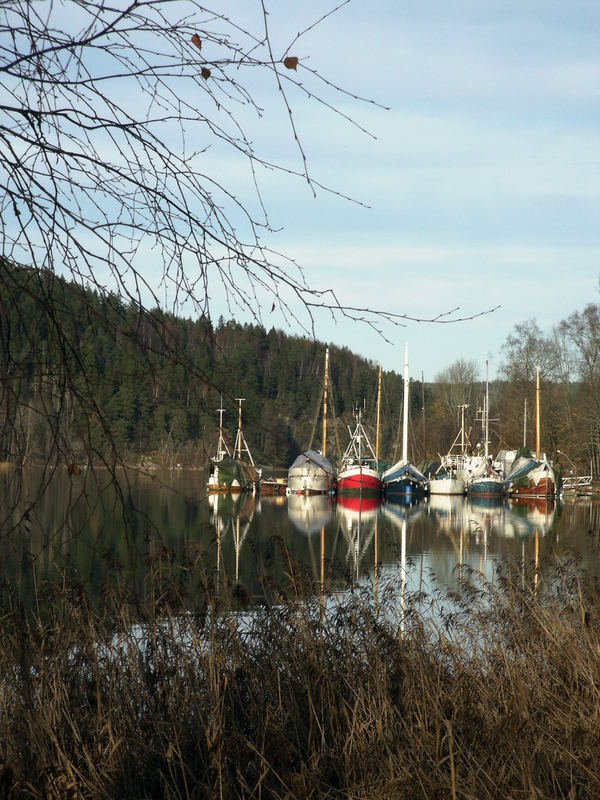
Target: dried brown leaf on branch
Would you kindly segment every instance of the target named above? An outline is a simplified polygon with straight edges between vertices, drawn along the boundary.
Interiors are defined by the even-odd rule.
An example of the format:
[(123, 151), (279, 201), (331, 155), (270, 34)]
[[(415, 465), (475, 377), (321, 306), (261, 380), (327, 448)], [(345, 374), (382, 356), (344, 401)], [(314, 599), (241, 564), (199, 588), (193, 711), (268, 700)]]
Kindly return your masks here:
[(289, 69), (297, 70), (298, 61), (298, 57), (294, 56), (288, 56), (283, 59), (283, 63), (286, 68)]
[(193, 44), (200, 50), (202, 46), (202, 42), (198, 34), (196, 33), (194, 34), (193, 34), (191, 38), (192, 44)]
[(211, 70), (206, 67), (202, 67), (201, 72), (202, 77), (206, 80), (210, 77), (211, 74)]

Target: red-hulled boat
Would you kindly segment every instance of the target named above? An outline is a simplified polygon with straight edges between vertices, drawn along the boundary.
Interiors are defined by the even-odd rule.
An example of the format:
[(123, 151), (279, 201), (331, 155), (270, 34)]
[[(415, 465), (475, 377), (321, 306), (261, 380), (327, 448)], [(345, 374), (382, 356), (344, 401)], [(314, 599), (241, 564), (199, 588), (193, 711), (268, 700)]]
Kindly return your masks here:
[(379, 495), (381, 491), (381, 475), (378, 469), (378, 462), (374, 451), (361, 421), (360, 408), (357, 415), (357, 424), (343, 457), (337, 478), (337, 495), (352, 494), (364, 494)]

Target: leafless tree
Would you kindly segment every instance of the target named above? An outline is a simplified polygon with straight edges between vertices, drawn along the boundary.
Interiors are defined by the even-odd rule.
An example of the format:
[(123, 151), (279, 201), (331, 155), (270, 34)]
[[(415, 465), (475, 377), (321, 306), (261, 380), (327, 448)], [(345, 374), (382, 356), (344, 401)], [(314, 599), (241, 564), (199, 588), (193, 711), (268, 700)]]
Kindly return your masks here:
[[(334, 86), (301, 56), (305, 35), (349, 0), (344, 1), (299, 32), (291, 34), (287, 46), (276, 52), (269, 30), (269, 15), (264, 4), (248, 25), (192, 0), (183, 4), (164, 0), (108, 3), (104, 0), (57, 0), (37, 3), (9, 0), (0, 7), (0, 176), (3, 255), (11, 261), (63, 273), (102, 290), (111, 288), (143, 305), (160, 302), (158, 287), (165, 288), (175, 308), (187, 302), (195, 313), (210, 316), (210, 290), (219, 281), (233, 309), (241, 307), (260, 320), (263, 305), (293, 314), (292, 300), (309, 313), (302, 323), (312, 329), (314, 308), (324, 308), (374, 323), (378, 317), (398, 322), (409, 316), (345, 307), (332, 290), (307, 284), (298, 264), (269, 249), (264, 239), (270, 223), (260, 195), (260, 170), (278, 169), (306, 181), (311, 191), (326, 190), (311, 174), (292, 106), (300, 96), (323, 106), (324, 113), (347, 114), (335, 106), (335, 94), (361, 99)], [(245, 121), (266, 116), (259, 89), (267, 78), (272, 84), (271, 96), (280, 98), (298, 154), (298, 170), (272, 160), (245, 130)], [(233, 155), (255, 189), (258, 203), (245, 202), (219, 173), (221, 158)], [(160, 267), (160, 281), (148, 272), (150, 259)], [(440, 322), (457, 319), (453, 311), (433, 317)]]
[[(93, 426), (100, 425), (111, 436), (87, 379), (78, 344), (67, 332), (59, 283), (51, 280), (54, 274), (110, 299), (112, 291), (140, 310), (138, 318), (112, 319), (118, 334), (139, 344), (140, 359), (152, 346), (147, 330), (155, 318), (141, 313), (165, 305), (211, 319), (211, 295), (219, 285), (232, 315), (242, 309), (261, 322), (263, 309), (279, 309), (287, 319), (304, 310), (300, 325), (313, 332), (313, 311), (323, 308), (375, 324), (376, 316), (363, 309), (344, 308), (333, 292), (308, 285), (299, 265), (268, 247), (269, 219), (260, 191), (260, 172), (278, 170), (306, 182), (309, 191), (327, 190), (311, 174), (292, 106), (299, 97), (321, 105), (325, 113), (336, 113), (335, 96), (359, 98), (333, 85), (302, 57), (307, 34), (339, 8), (333, 7), (282, 42), (271, 35), (270, 16), (263, 2), (246, 21), (192, 0), (182, 3), (165, 0), (67, 0), (7, 0), (0, 7), (0, 313), (30, 300), (52, 346), (41, 352), (33, 331), (26, 331), (38, 375), (35, 398), (21, 393), (24, 366), (10, 347), (11, 331), (3, 330), (1, 368), (2, 442), (12, 461), (26, 461), (37, 420), (44, 422), (48, 464), (73, 463), (70, 407), (77, 404), (88, 427), (76, 433), (86, 443), (90, 462), (99, 455), (92, 445)], [(296, 166), (274, 162), (253, 129), (269, 128), (273, 102), (280, 103), (297, 153)], [(176, 361), (181, 357), (159, 318), (156, 324), (161, 352)], [(231, 158), (236, 172), (235, 185), (221, 172)], [(254, 188), (254, 200), (238, 190), (240, 184)], [(112, 469), (120, 458), (115, 446), (108, 464)], [(34, 287), (35, 275), (44, 275), (47, 281)]]
[[(474, 406), (476, 386), (478, 382), (478, 371), (477, 364), (473, 361), (467, 361), (463, 359), (459, 359), (436, 375), (436, 381), (439, 385), (440, 397), (449, 418), (453, 420), (454, 425), (456, 428), (456, 421), (460, 419), (460, 405)], [(474, 416), (473, 408), (468, 416)]]
[[(277, 170), (306, 183), (308, 191), (334, 191), (313, 177), (294, 110), (298, 101), (307, 101), (356, 125), (340, 100), (361, 103), (364, 99), (335, 85), (305, 58), (309, 33), (350, 1), (343, 0), (285, 40), (273, 36), (265, 0), (247, 21), (193, 0), (39, 0), (6, 0), (0, 10), (0, 311), (30, 298), (52, 336), (52, 352), (40, 352), (32, 338), (42, 399), (25, 398), (20, 392), (21, 369), (4, 338), (2, 368), (3, 439), (11, 439), (11, 457), (24, 461), (38, 418), (52, 424), (46, 458), (54, 464), (71, 462), (71, 436), (66, 426), (73, 404), (83, 410), (88, 427), (77, 434), (87, 444), (90, 461), (97, 455), (90, 444), (94, 425), (105, 426), (103, 412), (87, 383), (78, 342), (66, 334), (59, 290), (32, 292), (32, 275), (63, 276), (83, 290), (91, 288), (110, 301), (111, 291), (139, 310), (138, 318), (112, 319), (119, 335), (138, 344), (141, 359), (151, 346), (145, 331), (155, 317), (142, 318), (142, 312), (167, 304), (173, 310), (211, 319), (211, 298), (219, 286), (233, 315), (242, 310), (261, 322), (264, 314), (278, 310), (313, 336), (317, 310), (343, 315), (381, 330), (382, 323), (401, 324), (410, 317), (397, 311), (350, 307), (329, 288), (312, 285), (295, 261), (269, 248), (270, 221), (260, 190), (262, 173)], [(286, 117), (297, 166), (271, 157), (259, 133), (269, 128), (275, 102)], [(159, 319), (160, 351), (176, 361), (180, 356)], [(457, 309), (435, 315), (430, 321), (442, 323), (460, 320)], [(235, 182), (222, 173), (233, 158)], [(240, 183), (253, 188), (252, 199), (238, 189)], [(109, 462), (114, 466), (119, 456), (116, 447)]]
[(595, 476), (600, 470), (600, 305), (590, 303), (581, 311), (574, 312), (561, 322), (558, 328), (557, 337), (563, 346), (570, 374), (575, 378), (575, 386), (574, 411), (577, 417), (577, 425), (572, 424), (572, 447), (578, 459), (585, 455), (587, 463), (592, 462)]

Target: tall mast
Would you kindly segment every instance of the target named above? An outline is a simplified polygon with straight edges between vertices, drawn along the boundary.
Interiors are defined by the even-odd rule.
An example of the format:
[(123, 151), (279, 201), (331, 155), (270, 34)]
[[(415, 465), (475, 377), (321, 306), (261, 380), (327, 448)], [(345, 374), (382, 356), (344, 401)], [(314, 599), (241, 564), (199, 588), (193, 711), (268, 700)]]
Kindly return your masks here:
[(238, 401), (238, 428), (236, 440), (237, 450), (237, 455), (239, 461), (241, 459), (242, 439), (242, 403), (246, 398), (236, 398)]
[(525, 396), (524, 403), (524, 409), (523, 432), (523, 447), (526, 448), (527, 438), (527, 399)]
[(536, 369), (536, 459), (539, 460), (540, 458), (540, 383), (539, 366)]
[(484, 410), (485, 432), (485, 442), (484, 453), (487, 462), (488, 456), (489, 425), (489, 394), (488, 371), (488, 361), (486, 358), (486, 389)]
[(461, 454), (464, 454), (465, 450), (465, 437), (464, 420), (465, 410), (468, 406), (468, 404), (460, 404), (461, 414)]
[(403, 412), (403, 460), (406, 464), (408, 460), (407, 456), (408, 450), (408, 411), (409, 389), (408, 354), (408, 343), (406, 343), (405, 348), (404, 389)]
[(230, 455), (229, 450), (225, 442), (223, 434), (223, 424), (222, 422), (224, 409), (222, 406), (222, 394), (221, 396), (221, 406), (218, 410), (220, 415), (219, 428), (219, 438), (216, 457), (216, 461), (221, 461), (224, 457), (225, 454)]
[(380, 425), (380, 414), (381, 392), (382, 370), (381, 363), (379, 366), (378, 385), (377, 404), (376, 427), (376, 441), (375, 454), (377, 463), (379, 459), (379, 447)]
[(424, 374), (422, 370), (421, 379), (421, 390), (422, 412), (422, 424), (423, 446), (423, 458), (425, 458), (427, 453), (426, 442), (426, 436), (425, 413), (425, 405), (424, 382)]
[(324, 381), (323, 402), (323, 420), (322, 443), (322, 454), (325, 458), (326, 454), (327, 423), (328, 384), (329, 360), (329, 349), (326, 347)]
[(237, 454), (238, 460), (241, 460), (242, 446), (247, 454), (252, 465), (254, 466), (253, 458), (246, 441), (242, 433), (242, 403), (246, 398), (237, 398), (239, 406), (238, 413), (238, 428), (234, 450)]

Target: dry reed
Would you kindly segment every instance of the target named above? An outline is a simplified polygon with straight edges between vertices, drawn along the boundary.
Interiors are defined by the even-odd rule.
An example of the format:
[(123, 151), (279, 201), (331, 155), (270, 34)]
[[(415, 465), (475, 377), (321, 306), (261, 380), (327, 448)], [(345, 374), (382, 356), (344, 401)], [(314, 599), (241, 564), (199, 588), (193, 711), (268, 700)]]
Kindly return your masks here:
[(0, 797), (11, 798), (378, 798), (600, 798), (600, 604), (597, 584), (573, 561), (530, 572), (521, 565), (500, 564), (491, 584), (475, 573), (464, 573), (457, 590), (431, 614), (429, 597), (409, 596), (401, 616), (397, 583), (380, 587), (375, 604), (372, 590), (352, 591), (328, 603), (324, 615), (319, 600), (295, 584), (295, 601), (259, 605), (246, 612), (216, 604), (209, 590), (192, 613), (174, 586), (146, 606), (132, 604), (127, 597), (108, 593), (103, 608), (92, 607), (84, 592), (44, 586), (35, 613), (13, 601), (0, 626)]

